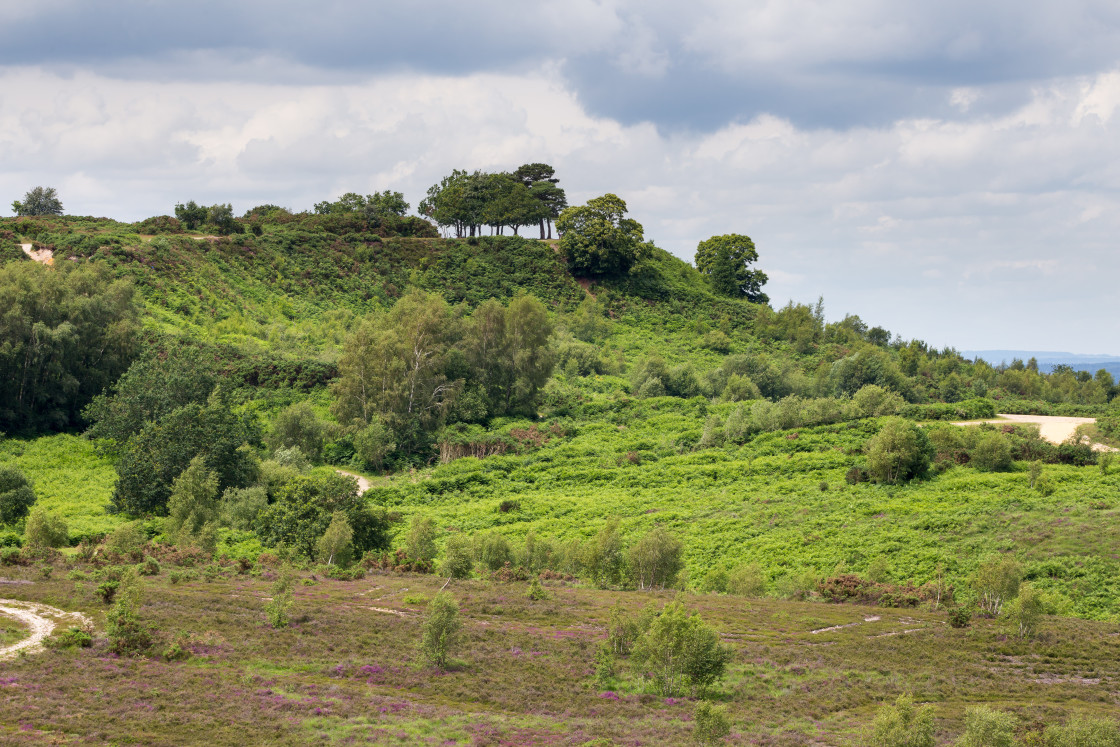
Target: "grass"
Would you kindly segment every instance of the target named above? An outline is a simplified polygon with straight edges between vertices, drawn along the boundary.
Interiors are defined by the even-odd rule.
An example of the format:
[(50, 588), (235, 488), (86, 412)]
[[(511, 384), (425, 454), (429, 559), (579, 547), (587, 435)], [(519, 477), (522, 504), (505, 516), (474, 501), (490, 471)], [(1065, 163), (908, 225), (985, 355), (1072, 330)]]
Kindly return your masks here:
[[(6, 744), (37, 744), (45, 740), (122, 744), (578, 744), (598, 738), (621, 744), (681, 744), (690, 740), (693, 700), (653, 697), (626, 670), (617, 688), (606, 693), (592, 685), (594, 649), (603, 638), (609, 608), (617, 602), (633, 615), (644, 605), (662, 606), (671, 593), (619, 593), (552, 584), (548, 601), (529, 602), (525, 584), (457, 583), (450, 588), (462, 605), (466, 636), (449, 671), (443, 673), (416, 663), (420, 617), (405, 596), (433, 596), (444, 580), (422, 576), (376, 575), (354, 583), (326, 580), (295, 587), (294, 625), (277, 631), (265, 626), (263, 606), (272, 582), (227, 571), (220, 578), (169, 585), (166, 574), (147, 580), (142, 618), (160, 631), (156, 651), (180, 631), (189, 633), (192, 658), (171, 664), (158, 658), (116, 658), (99, 641), (92, 650), (45, 653), (6, 664), (0, 715)], [(941, 739), (959, 735), (966, 706), (980, 701), (1017, 714), (1025, 727), (1064, 720), (1071, 713), (1110, 715), (1117, 706), (1113, 683), (1120, 674), (1120, 648), (1111, 625), (1085, 620), (1047, 618), (1039, 639), (1023, 642), (1008, 637), (998, 621), (979, 621), (969, 630), (950, 629), (942, 612), (870, 609), (854, 606), (741, 599), (715, 595), (683, 595), (682, 600), (716, 628), (735, 654), (729, 675), (712, 697), (727, 705), (734, 729), (730, 743), (772, 745), (859, 745), (878, 705), (906, 692), (934, 706)], [(102, 620), (105, 607), (93, 596), (94, 583), (57, 579), (19, 588), (28, 599), (82, 609)], [(835, 625), (850, 625), (830, 632), (811, 631)], [(15, 571), (31, 577), (36, 568)]]

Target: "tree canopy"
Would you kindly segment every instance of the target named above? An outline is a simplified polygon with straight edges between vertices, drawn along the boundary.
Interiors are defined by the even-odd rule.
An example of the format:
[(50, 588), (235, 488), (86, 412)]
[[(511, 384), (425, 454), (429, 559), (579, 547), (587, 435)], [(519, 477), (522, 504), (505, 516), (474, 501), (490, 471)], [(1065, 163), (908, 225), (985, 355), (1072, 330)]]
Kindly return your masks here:
[(63, 215), (63, 205), (57, 194), (55, 188), (38, 186), (26, 192), (23, 201), (13, 201), (12, 206), (13, 211), (19, 216)]
[(696, 267), (709, 278), (714, 289), (721, 294), (733, 297), (742, 297), (754, 303), (768, 303), (769, 297), (761, 291), (768, 278), (761, 270), (752, 270), (751, 265), (758, 260), (758, 253), (751, 238), (737, 233), (712, 237), (699, 243), (695, 257)]
[(561, 234), (560, 247), (573, 273), (600, 276), (620, 275), (629, 271), (631, 267), (650, 253), (652, 247), (645, 242), (641, 223), (623, 217), (627, 211), (626, 202), (616, 195), (608, 194), (589, 200), (585, 205), (566, 208), (560, 215), (555, 225)]
[(553, 168), (547, 164), (535, 163), (522, 165), (514, 173), (455, 170), (429, 189), (419, 208), (420, 212), (441, 226), (453, 228), (457, 237), (478, 235), (483, 226), (489, 226), (499, 236), (508, 226), (516, 236), (521, 226), (539, 225), (541, 239), (545, 238), (545, 228), (551, 236), (551, 222), (567, 204), (564, 190), (558, 187)]

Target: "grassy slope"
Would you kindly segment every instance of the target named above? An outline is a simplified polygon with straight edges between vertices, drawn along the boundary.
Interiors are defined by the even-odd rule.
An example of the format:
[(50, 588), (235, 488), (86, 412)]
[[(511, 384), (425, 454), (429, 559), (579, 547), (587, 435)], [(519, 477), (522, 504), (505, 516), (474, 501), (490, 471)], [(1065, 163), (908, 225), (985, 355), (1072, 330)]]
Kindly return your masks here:
[[(216, 745), (266, 744), (578, 744), (597, 737), (621, 744), (682, 744), (690, 741), (693, 701), (646, 696), (623, 661), (610, 691), (595, 686), (591, 680), (593, 653), (605, 630), (609, 607), (617, 601), (632, 615), (645, 603), (660, 607), (671, 595), (614, 593), (549, 585), (549, 600), (529, 602), (525, 584), (459, 583), (452, 587), (462, 605), (466, 635), (453, 670), (442, 675), (416, 662), (417, 612), (443, 580), (411, 576), (374, 576), (358, 582), (311, 581), (296, 586), (295, 626), (278, 631), (265, 626), (263, 608), (271, 584), (226, 570), (223, 575), (171, 585), (166, 572), (147, 581), (144, 619), (157, 628), (162, 647), (182, 630), (194, 655), (187, 662), (118, 658), (98, 646), (93, 651), (48, 653), (6, 663), (0, 705), (0, 732), (8, 745), (75, 739), (85, 744)], [(1112, 714), (1116, 704), (1110, 683), (1120, 676), (1120, 651), (1112, 626), (1075, 619), (1047, 620), (1042, 638), (1029, 644), (1007, 638), (998, 622), (980, 621), (967, 632), (947, 627), (943, 614), (691, 595), (683, 600), (717, 628), (735, 653), (728, 678), (713, 697), (727, 705), (733, 726), (732, 743), (764, 745), (860, 745), (877, 705), (907, 692), (934, 706), (941, 741), (961, 733), (964, 707), (982, 701), (1019, 715), (1023, 730), (1063, 720), (1071, 713)], [(102, 625), (104, 606), (95, 597), (96, 580), (40, 579), (37, 567), (13, 571), (37, 582), (20, 588), (27, 598), (89, 612)], [(837, 625), (851, 626), (819, 634), (810, 631)]]

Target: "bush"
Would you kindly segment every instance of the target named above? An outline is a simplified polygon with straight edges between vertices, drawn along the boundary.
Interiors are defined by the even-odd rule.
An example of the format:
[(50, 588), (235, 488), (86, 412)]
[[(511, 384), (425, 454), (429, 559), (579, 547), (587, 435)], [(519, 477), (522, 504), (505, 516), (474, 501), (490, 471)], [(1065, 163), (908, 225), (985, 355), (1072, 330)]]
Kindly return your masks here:
[(970, 462), (973, 466), (982, 471), (1005, 471), (1010, 468), (1012, 462), (1011, 449), (1007, 440), (999, 432), (991, 431), (981, 435), (978, 439), (976, 445), (971, 451)]
[(133, 521), (119, 526), (105, 539), (105, 549), (111, 553), (123, 556), (130, 556), (138, 560), (142, 557), (143, 550), (147, 542), (147, 535), (143, 528), (142, 521)]
[(978, 705), (967, 709), (965, 717), (965, 732), (956, 743), (956, 747), (1012, 747), (1015, 742), (1014, 737), (1015, 719), (1012, 715), (995, 710), (985, 705)]
[(923, 476), (927, 473), (934, 455), (934, 450), (925, 432), (915, 424), (899, 418), (888, 418), (877, 435), (867, 443), (868, 472), (880, 482), (892, 484)]
[(335, 563), (342, 568), (347, 568), (353, 560), (353, 532), (345, 513), (337, 510), (332, 517), (332, 521), (318, 543), (318, 553), (320, 562), (324, 562), (328, 565)]
[(277, 629), (287, 627), (290, 621), (290, 611), (292, 604), (292, 590), (294, 578), (290, 568), (282, 568), (272, 588), (272, 599), (265, 605), (265, 611), (268, 622), (272, 627)]
[(1054, 725), (1047, 727), (1044, 733), (1046, 747), (1120, 747), (1120, 727), (1114, 720), (1081, 716), (1073, 716), (1065, 726)]
[(951, 608), (948, 610), (948, 621), (951, 627), (958, 629), (966, 628), (970, 626), (973, 611), (970, 606), (963, 605)]
[(757, 562), (738, 566), (732, 570), (727, 579), (727, 590), (730, 594), (747, 597), (760, 597), (765, 596), (767, 589), (767, 577)]
[(139, 654), (151, 646), (151, 631), (138, 617), (142, 599), (142, 590), (141, 583), (134, 569), (130, 569), (123, 574), (116, 593), (117, 598), (112, 609), (107, 614), (107, 634), (111, 650), (118, 654)]
[(317, 461), (321, 458), (327, 427), (317, 415), (310, 403), (304, 401), (293, 404), (279, 413), (273, 423), (273, 428), (266, 440), (273, 449), (297, 447), (301, 452), (313, 461)]
[(473, 538), (474, 558), (480, 566), (493, 572), (514, 561), (511, 547), (505, 537), (493, 531), (477, 533)]
[(445, 547), (444, 558), (440, 568), (442, 574), (455, 579), (465, 579), (471, 576), (474, 566), (472, 543), (467, 537), (461, 534), (456, 534), (449, 537)]
[(405, 550), (408, 558), (414, 563), (426, 563), (430, 564), (436, 555), (435, 539), (436, 531), (435, 526), (430, 518), (416, 515), (412, 519), (406, 539)]
[(420, 649), (422, 655), (429, 663), (441, 669), (446, 669), (450, 653), (457, 643), (461, 626), (459, 618), (459, 604), (448, 592), (440, 592), (434, 596), (428, 605), (426, 617), (423, 622)]
[(1019, 590), (1022, 575), (1020, 566), (1011, 556), (989, 555), (982, 560), (973, 576), (972, 585), (978, 596), (978, 603), (982, 612), (993, 617), (998, 616), (1006, 603), (1015, 597)]
[(92, 636), (86, 631), (77, 627), (70, 627), (65, 630), (50, 637), (44, 640), (44, 645), (50, 648), (58, 649), (79, 648), (89, 648), (92, 644)]
[(12, 524), (27, 515), (36, 498), (35, 494), (30, 483), (21, 471), (15, 465), (7, 464), (0, 464), (0, 523)]
[(97, 586), (96, 593), (104, 603), (111, 604), (115, 597), (119, 587), (119, 581), (104, 581)]
[(31, 513), (27, 520), (24, 535), (26, 545), (37, 548), (55, 548), (64, 546), (68, 544), (69, 536), (68, 527), (62, 518), (46, 511), (41, 507), (36, 507)]
[(142, 563), (137, 566), (137, 573), (142, 576), (158, 576), (161, 570), (160, 565), (156, 559), (148, 556)]
[(694, 740), (700, 744), (719, 744), (730, 732), (730, 724), (727, 718), (725, 707), (714, 706), (707, 701), (701, 701), (696, 705), (693, 715), (694, 726), (693, 735)]
[(540, 601), (548, 599), (548, 594), (541, 584), (539, 577), (534, 577), (531, 582), (527, 594), (527, 598), (533, 601)]
[(929, 706), (915, 707), (912, 697), (908, 695), (901, 695), (894, 705), (885, 705), (880, 708), (874, 720), (869, 745), (873, 747), (935, 747), (933, 712)]

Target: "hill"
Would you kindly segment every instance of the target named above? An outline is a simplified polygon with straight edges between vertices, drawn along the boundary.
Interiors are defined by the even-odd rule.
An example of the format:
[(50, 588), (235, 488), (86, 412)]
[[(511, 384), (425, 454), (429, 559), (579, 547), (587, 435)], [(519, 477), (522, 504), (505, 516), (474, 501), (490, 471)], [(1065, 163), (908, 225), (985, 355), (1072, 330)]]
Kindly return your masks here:
[[(408, 719), (386, 719), (404, 740), (462, 731), (470, 678), (454, 676), (450, 691), (407, 668), (406, 637), (439, 584), (427, 575), (435, 569), (467, 577), (449, 587), (464, 599), (476, 666), (497, 667), (483, 698), (499, 739), (545, 738), (563, 721), (526, 714), (498, 692), (522, 671), (506, 648), (576, 662), (554, 677), (568, 689), (591, 688), (592, 650), (616, 595), (637, 615), (646, 561), (666, 570), (658, 583), (720, 623), (737, 656), (723, 695), (751, 740), (789, 745), (813, 732), (827, 743), (858, 743), (873, 704), (911, 689), (945, 704), (945, 733), (959, 732), (964, 702), (996, 697), (972, 668), (966, 694), (951, 695), (929, 664), (946, 645), (972, 656), (1057, 658), (1060, 677), (1082, 678), (1069, 642), (1080, 635), (1104, 636), (1096, 622), (1120, 620), (1120, 561), (1114, 557), (1120, 478), (1109, 460), (1082, 443), (1047, 444), (1028, 426), (958, 428), (945, 422), (989, 418), (997, 411), (1098, 417), (1093, 437), (1115, 443), (1120, 431), (1114, 380), (969, 361), (953, 349), (935, 350), (852, 316), (826, 323), (823, 303), (772, 308), (715, 292), (706, 275), (654, 246), (628, 273), (574, 277), (557, 243), (505, 236), (436, 239), (415, 223), (262, 211), (239, 221), (240, 232), (189, 231), (162, 218), (131, 224), (88, 218), (0, 219), (0, 295), (9, 300), (0, 368), (17, 371), (43, 305), (28, 301), (46, 287), (71, 314), (49, 320), (60, 351), (29, 376), (63, 417), (21, 422), (18, 408), (0, 411), (10, 436), (0, 441), (0, 466), (14, 465), (32, 481), (41, 506), (68, 522), (67, 577), (43, 586), (56, 602), (68, 595), (95, 609), (94, 590), (128, 563), (113, 551), (115, 536), (139, 536), (136, 561), (158, 557), (147, 614), (168, 630), (232, 594), (262, 597), (283, 562), (300, 570), (308, 652), (291, 659), (254, 632), (242, 647), (238, 627), (259, 625), (260, 605), (236, 603), (191, 648), (211, 651), (226, 677), (309, 699), (338, 675), (347, 689), (362, 667), (383, 667), (409, 683)], [(85, 309), (123, 281), (135, 292), (137, 343), (98, 397), (65, 387), (70, 327), (81, 329)], [(1005, 621), (977, 621), (978, 638), (949, 637), (944, 608), (983, 604), (982, 569), (1004, 561), (1046, 614), (1083, 620), (1050, 620), (1045, 653), (1026, 640), (1007, 644)], [(913, 616), (929, 631), (921, 652), (906, 648), (896, 624), (871, 646), (914, 675), (882, 674), (869, 659), (858, 666), (862, 695), (841, 698), (842, 660), (869, 644), (859, 635), (840, 634), (844, 655), (804, 667), (796, 646), (819, 640), (814, 630), (874, 617), (900, 624)], [(646, 683), (620, 674), (618, 699), (580, 692), (571, 708), (590, 719), (598, 700), (621, 722), (585, 736), (672, 742), (686, 732), (651, 738), (658, 719)], [(386, 660), (375, 662), (344, 639), (371, 609), (388, 620)], [(350, 706), (335, 698), (298, 722), (343, 740), (357, 728)], [(1065, 718), (1056, 701), (1032, 712), (1038, 682), (1015, 673), (1016, 710), (1027, 718)], [(557, 601), (539, 609), (520, 601), (530, 576), (544, 580)], [(53, 267), (35, 266), (16, 245), (29, 242), (53, 253)], [(1097, 688), (1077, 686), (1071, 712), (1094, 712)], [(827, 683), (822, 695), (794, 708), (787, 694)], [(875, 603), (907, 613), (823, 606), (822, 601)], [(27, 521), (18, 519), (1, 538), (20, 545)], [(364, 475), (372, 486), (362, 494), (337, 469)], [(559, 709), (567, 696), (541, 693), (541, 708)], [(358, 554), (351, 569), (337, 567), (334, 550)], [(762, 697), (780, 712), (767, 717), (749, 704)], [(271, 739), (295, 743), (306, 734), (277, 729)], [(392, 684), (362, 675), (382, 699)], [(546, 648), (535, 642), (541, 635), (571, 642)], [(122, 714), (130, 729), (156, 728)], [(902, 475), (893, 463), (912, 459), (915, 467)], [(160, 670), (169, 689), (180, 674)], [(450, 709), (418, 713), (438, 701)], [(268, 724), (243, 725), (264, 736)]]

